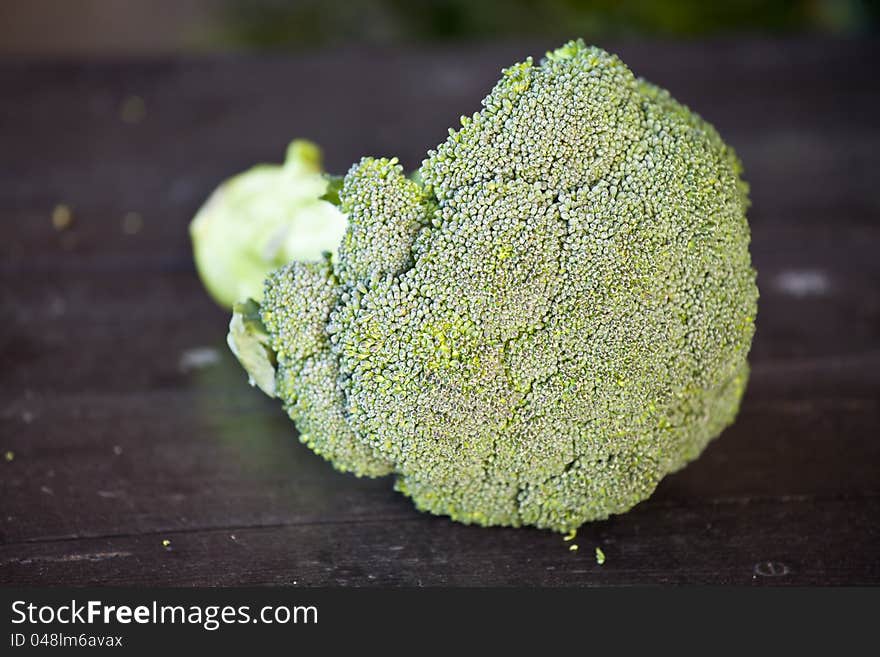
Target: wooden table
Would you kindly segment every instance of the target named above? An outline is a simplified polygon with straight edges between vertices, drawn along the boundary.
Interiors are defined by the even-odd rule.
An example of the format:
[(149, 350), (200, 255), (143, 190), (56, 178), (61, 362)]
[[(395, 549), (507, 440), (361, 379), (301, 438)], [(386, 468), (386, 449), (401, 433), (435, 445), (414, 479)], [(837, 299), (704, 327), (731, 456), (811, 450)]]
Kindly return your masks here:
[[(361, 154), (396, 155), (410, 168), (488, 91), (502, 66), (545, 49), (552, 43), (428, 50), (352, 50), (285, 57), (67, 61), (4, 60), (0, 65), (0, 428), (0, 584), (341, 585), (594, 585), (647, 583), (880, 584), (880, 121), (880, 44), (875, 41), (726, 42), (687, 44), (608, 44), (638, 73), (664, 86), (715, 124), (741, 154), (752, 189), (753, 252), (761, 290), (753, 375), (739, 420), (690, 467), (664, 480), (654, 496), (625, 515), (582, 527), (574, 553), (559, 535), (541, 531), (469, 527), (419, 513), (384, 480), (361, 480), (337, 473), (303, 446), (279, 406), (246, 385), (244, 374), (224, 346), (227, 316), (205, 296), (193, 270), (187, 232), (188, 221), (217, 182), (255, 162), (280, 160), (289, 139), (303, 135), (325, 146), (328, 169), (341, 172)], [(52, 226), (53, 208), (67, 205), (73, 220), (65, 229)], [(596, 545), (608, 556), (605, 565), (596, 565)]]

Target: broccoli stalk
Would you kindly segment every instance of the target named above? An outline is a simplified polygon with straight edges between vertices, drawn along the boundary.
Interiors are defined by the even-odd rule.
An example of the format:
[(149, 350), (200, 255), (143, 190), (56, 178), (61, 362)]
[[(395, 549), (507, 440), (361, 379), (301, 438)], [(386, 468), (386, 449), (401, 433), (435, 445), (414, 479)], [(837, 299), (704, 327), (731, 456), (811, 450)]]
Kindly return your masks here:
[(322, 199), (332, 182), (321, 170), (321, 151), (314, 143), (297, 139), (289, 145), (284, 165), (259, 165), (226, 181), (211, 195), (189, 225), (196, 266), (206, 288), (218, 303), (227, 308), (247, 298), (261, 299), (264, 279), (273, 270), (291, 261), (318, 261), (327, 252), (335, 252), (346, 226), (345, 218), (332, 203)]

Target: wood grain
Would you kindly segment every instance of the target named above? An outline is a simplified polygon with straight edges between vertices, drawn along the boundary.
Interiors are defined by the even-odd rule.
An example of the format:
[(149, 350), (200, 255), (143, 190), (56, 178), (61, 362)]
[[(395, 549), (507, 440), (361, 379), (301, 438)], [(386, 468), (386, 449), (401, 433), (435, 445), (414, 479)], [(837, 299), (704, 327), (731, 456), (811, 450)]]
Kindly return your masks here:
[[(257, 161), (279, 161), (289, 138), (303, 135), (324, 145), (329, 169), (341, 172), (360, 155), (397, 155), (411, 168), (462, 114), (473, 112), (503, 66), (553, 44), (503, 45), (450, 50), (338, 51), (301, 57), (99, 61), (0, 60), (0, 450), (13, 458), (0, 461), (0, 584), (603, 585), (649, 583), (880, 584), (880, 194), (877, 187), (880, 130), (877, 126), (879, 45), (870, 41), (748, 41), (681, 44), (608, 44), (638, 73), (664, 86), (716, 125), (742, 156), (752, 191), (753, 248), (761, 296), (751, 382), (739, 420), (692, 465), (663, 481), (655, 495), (628, 514), (582, 528), (576, 553), (557, 535), (531, 530), (479, 529), (416, 513), (386, 479), (363, 480), (337, 473), (296, 441), (294, 428), (275, 404), (250, 388), (224, 344), (226, 315), (206, 298), (192, 268), (186, 224), (215, 183)], [(74, 220), (67, 230), (54, 230), (50, 218), (56, 204), (69, 205)], [(144, 100), (143, 120), (126, 123), (120, 109), (134, 95)], [(127, 234), (124, 216), (133, 212), (143, 218), (141, 231)], [(596, 545), (608, 556), (602, 567), (594, 559)]]

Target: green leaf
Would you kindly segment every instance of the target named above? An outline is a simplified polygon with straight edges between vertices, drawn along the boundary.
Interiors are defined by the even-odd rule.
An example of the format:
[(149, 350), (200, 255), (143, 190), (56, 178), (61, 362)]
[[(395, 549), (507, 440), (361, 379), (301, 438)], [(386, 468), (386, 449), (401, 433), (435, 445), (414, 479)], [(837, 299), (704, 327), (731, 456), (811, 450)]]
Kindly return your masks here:
[(343, 184), (343, 177), (327, 174), (325, 177), (328, 183), (326, 192), (319, 198), (322, 200), (327, 201), (338, 207), (341, 203), (339, 193)]
[(250, 384), (258, 387), (270, 397), (276, 397), (275, 371), (276, 363), (275, 355), (269, 344), (269, 335), (259, 315), (259, 305), (251, 299), (234, 304), (227, 341), (231, 350), (248, 374)]

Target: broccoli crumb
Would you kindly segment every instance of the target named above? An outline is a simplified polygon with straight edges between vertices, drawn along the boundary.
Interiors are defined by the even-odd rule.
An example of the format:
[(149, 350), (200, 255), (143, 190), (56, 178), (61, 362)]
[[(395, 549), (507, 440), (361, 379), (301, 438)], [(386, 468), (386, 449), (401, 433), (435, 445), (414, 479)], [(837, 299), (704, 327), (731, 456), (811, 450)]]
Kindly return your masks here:
[(141, 231), (143, 224), (142, 216), (136, 212), (128, 212), (123, 217), (121, 226), (124, 234), (129, 235), (135, 235)]
[(564, 541), (570, 541), (574, 539), (577, 535), (577, 529), (571, 529), (563, 538)]
[(595, 553), (596, 559), (597, 564), (601, 566), (605, 563), (605, 555), (602, 549), (598, 545), (595, 549)]
[(15, 457), (15, 453), (11, 450), (7, 450), (4, 454), (4, 458), (6, 462), (11, 462), (13, 461)]
[(124, 99), (120, 107), (120, 117), (123, 122), (129, 124), (136, 124), (142, 122), (146, 115), (146, 106), (143, 98), (136, 95), (130, 95)]
[(569, 551), (574, 552), (578, 551), (579, 547), (577, 544), (573, 544), (569, 546)]
[(170, 548), (171, 544), (171, 541), (168, 539), (163, 539), (161, 543), (164, 548)]
[(53, 227), (58, 231), (62, 231), (65, 230), (71, 226), (73, 219), (73, 215), (70, 207), (65, 204), (57, 204), (53, 210), (51, 218)]

